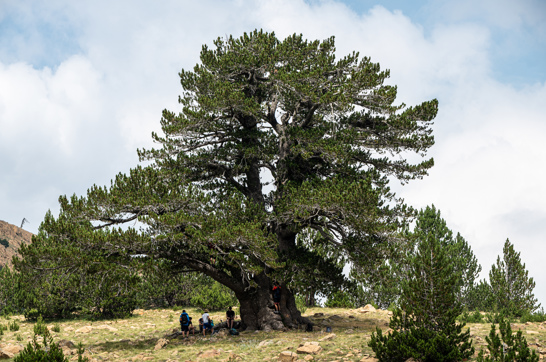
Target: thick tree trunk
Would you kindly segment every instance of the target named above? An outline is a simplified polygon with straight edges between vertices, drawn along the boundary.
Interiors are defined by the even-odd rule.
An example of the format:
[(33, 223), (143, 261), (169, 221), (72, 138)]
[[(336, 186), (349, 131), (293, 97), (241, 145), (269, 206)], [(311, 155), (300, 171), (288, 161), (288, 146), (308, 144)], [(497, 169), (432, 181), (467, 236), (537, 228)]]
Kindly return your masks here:
[(296, 328), (300, 325), (310, 323), (308, 319), (301, 316), (301, 313), (297, 310), (294, 296), (282, 282), (281, 289), (280, 314), (276, 314), (272, 294), (272, 284), (270, 278), (262, 274), (253, 279), (259, 285), (244, 292), (235, 292), (240, 304), (240, 314), (243, 328), (253, 330), (280, 330), (286, 328)]

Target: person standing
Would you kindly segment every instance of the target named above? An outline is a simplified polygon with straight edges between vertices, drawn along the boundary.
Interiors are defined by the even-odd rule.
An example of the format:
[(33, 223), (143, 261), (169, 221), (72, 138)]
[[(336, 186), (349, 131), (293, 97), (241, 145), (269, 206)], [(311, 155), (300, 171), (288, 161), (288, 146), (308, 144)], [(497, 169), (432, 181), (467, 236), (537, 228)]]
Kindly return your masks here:
[(275, 309), (275, 313), (279, 314), (280, 312), (281, 291), (281, 288), (277, 281), (276, 283), (275, 281), (272, 292), (273, 296), (274, 305)]
[(203, 316), (202, 314), (203, 324), (203, 336), (205, 336), (207, 330), (211, 330), (211, 333), (214, 333), (214, 329), (211, 324), (211, 320), (208, 309), (205, 309)]
[(183, 310), (181, 315), (180, 316), (180, 322), (182, 334), (184, 336), (188, 336), (189, 338), (189, 332), (190, 318), (188, 314), (187, 314), (185, 310)]
[(227, 325), (228, 329), (232, 329), (234, 324), (235, 314), (234, 310), (233, 312), (231, 305), (226, 313), (227, 323)]

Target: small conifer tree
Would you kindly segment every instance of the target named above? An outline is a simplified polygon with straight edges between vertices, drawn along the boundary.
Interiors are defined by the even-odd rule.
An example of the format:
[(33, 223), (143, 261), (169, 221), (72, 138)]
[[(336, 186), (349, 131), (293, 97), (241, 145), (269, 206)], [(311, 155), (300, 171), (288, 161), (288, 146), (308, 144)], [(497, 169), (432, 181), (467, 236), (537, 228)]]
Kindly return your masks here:
[(518, 331), (514, 336), (511, 329), (510, 323), (504, 319), (501, 319), (499, 323), (499, 329), (501, 333), (501, 338), (496, 332), (495, 325), (492, 324), (489, 336), (485, 337), (488, 344), (489, 355), (485, 356), (484, 350), (481, 349), (477, 359), (478, 362), (538, 362), (539, 358), (535, 351), (531, 352), (521, 331)]
[(521, 263), (520, 252), (515, 251), (513, 244), (507, 239), (503, 248), (503, 258), (498, 257), (496, 264), (492, 265), (489, 275), (491, 292), (496, 304), (497, 309), (507, 315), (520, 316), (526, 312), (531, 314), (540, 307), (533, 293), (535, 285), (533, 278), (530, 278), (524, 264)]
[(457, 295), (460, 289), (460, 271), (456, 271), (441, 241), (432, 232), (422, 231), (419, 237), (416, 252), (408, 257), (408, 278), (403, 285), (403, 290), (400, 302), (401, 309), (395, 311), (389, 325), (393, 330), (391, 334), (383, 335), (379, 327), (369, 343), (380, 361), (404, 361), (411, 358), (421, 361), (460, 361), (471, 356), (474, 352), (470, 339), (470, 331), (463, 332), (464, 324), (457, 324), (456, 319), (462, 311), (461, 303), (457, 300)]

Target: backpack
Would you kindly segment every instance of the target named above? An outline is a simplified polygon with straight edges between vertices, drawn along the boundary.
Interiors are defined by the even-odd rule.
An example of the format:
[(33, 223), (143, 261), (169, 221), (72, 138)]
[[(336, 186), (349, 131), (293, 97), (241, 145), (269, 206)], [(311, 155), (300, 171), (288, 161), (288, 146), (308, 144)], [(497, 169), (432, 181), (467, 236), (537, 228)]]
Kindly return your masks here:
[(239, 335), (239, 332), (235, 329), (233, 328), (229, 330), (230, 335)]
[(188, 315), (187, 313), (182, 313), (180, 317), (180, 324), (183, 325), (187, 325), (189, 324), (189, 320)]

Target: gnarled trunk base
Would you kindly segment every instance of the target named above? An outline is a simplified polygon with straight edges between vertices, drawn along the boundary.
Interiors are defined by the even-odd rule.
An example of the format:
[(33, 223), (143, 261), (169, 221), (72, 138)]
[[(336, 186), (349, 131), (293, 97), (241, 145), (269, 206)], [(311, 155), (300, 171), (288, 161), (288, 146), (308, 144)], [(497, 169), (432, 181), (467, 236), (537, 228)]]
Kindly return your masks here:
[(297, 309), (294, 295), (285, 285), (281, 283), (281, 289), (280, 314), (275, 313), (275, 309), (271, 289), (271, 279), (264, 275), (259, 275), (254, 280), (259, 286), (242, 293), (235, 293), (240, 303), (240, 314), (243, 328), (253, 330), (281, 330), (285, 328), (296, 328), (300, 325), (305, 325), (311, 322), (306, 318), (301, 316), (301, 313)]

